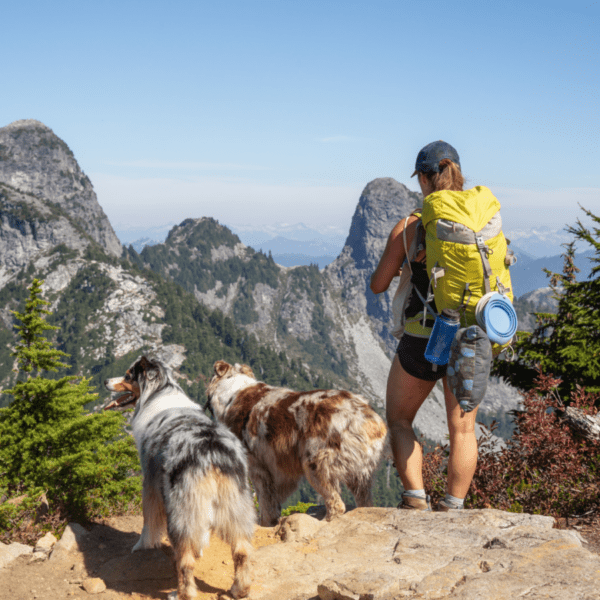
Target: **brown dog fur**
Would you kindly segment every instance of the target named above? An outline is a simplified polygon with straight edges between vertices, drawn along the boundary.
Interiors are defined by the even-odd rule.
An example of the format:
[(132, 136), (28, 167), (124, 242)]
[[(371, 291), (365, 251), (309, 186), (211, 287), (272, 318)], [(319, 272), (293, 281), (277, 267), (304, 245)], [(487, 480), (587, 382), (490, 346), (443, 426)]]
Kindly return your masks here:
[(373, 475), (382, 457), (387, 435), (387, 428), (381, 417), (359, 396), (343, 390), (317, 390), (301, 392), (271, 386), (256, 380), (252, 371), (247, 365), (231, 365), (223, 361), (217, 361), (214, 366), (214, 374), (207, 388), (208, 405), (218, 420), (226, 424), (244, 444), (248, 450), (250, 475), (259, 499), (261, 526), (273, 526), (280, 516), (282, 502), (295, 490), (302, 476), (306, 477), (310, 484), (324, 498), (328, 521), (346, 510), (340, 495), (340, 483), (345, 483), (353, 494), (358, 506), (372, 506), (371, 489)]

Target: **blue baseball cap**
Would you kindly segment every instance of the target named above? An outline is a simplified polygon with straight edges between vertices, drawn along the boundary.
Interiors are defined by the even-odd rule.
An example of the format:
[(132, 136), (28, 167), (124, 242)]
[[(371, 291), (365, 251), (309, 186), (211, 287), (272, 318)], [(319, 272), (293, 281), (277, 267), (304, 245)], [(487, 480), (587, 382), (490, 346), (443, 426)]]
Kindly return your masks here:
[(460, 163), (459, 156), (455, 148), (444, 141), (440, 140), (431, 143), (422, 148), (417, 157), (415, 166), (415, 170), (411, 177), (415, 176), (418, 172), (429, 173), (439, 173), (439, 165), (440, 161), (447, 158), (456, 164), (460, 169)]

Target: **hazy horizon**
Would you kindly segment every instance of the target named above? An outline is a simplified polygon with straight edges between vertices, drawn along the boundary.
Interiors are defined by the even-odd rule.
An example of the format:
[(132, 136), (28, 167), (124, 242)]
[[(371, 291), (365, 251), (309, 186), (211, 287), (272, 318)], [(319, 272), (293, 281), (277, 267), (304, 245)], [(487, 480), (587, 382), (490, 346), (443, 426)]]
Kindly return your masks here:
[(348, 227), (362, 189), (375, 178), (391, 177), (417, 191), (417, 182), (410, 177), (420, 147), (442, 138), (457, 147), (468, 186), (487, 185), (501, 201), (506, 228), (573, 224), (582, 214), (577, 203), (600, 214), (600, 113), (599, 80), (600, 3), (588, 0), (483, 3), (472, 0), (451, 4), (438, 0), (417, 3), (394, 0), (275, 2), (268, 0), (225, 0), (219, 4), (178, 0), (167, 5), (158, 1), (79, 3), (58, 0), (51, 2), (7, 3), (0, 49), (5, 57), (2, 70), (3, 94), (0, 127), (26, 117), (42, 121), (67, 143), (95, 187), (100, 204), (115, 227), (136, 221), (145, 227), (192, 217), (210, 216), (235, 226), (303, 222), (310, 227)]

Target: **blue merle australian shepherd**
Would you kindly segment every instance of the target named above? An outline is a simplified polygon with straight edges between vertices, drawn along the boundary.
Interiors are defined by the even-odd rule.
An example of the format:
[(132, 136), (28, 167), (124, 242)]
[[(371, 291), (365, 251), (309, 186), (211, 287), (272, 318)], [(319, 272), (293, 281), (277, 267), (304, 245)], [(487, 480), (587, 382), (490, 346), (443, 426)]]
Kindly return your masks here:
[(105, 386), (109, 391), (125, 393), (107, 405), (106, 409), (122, 409), (135, 405), (132, 426), (143, 472), (143, 511), (144, 523), (141, 536), (132, 551), (160, 546), (165, 529), (175, 553), (179, 600), (189, 600), (196, 595), (194, 567), (213, 531), (231, 546), (236, 577), (230, 592), (235, 598), (247, 596), (250, 586), (248, 560), (255, 523), (255, 511), (249, 487), (246, 458), (241, 442), (224, 426), (211, 421), (204, 413), (201, 407), (189, 399), (163, 363), (142, 356), (133, 363), (124, 376), (105, 380)]

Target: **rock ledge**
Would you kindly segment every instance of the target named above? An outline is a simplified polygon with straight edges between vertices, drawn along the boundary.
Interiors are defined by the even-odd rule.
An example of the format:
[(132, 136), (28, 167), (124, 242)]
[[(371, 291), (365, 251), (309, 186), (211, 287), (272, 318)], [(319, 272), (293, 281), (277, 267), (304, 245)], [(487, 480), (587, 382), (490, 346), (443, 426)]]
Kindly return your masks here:
[(323, 600), (388, 600), (400, 598), (491, 600), (522, 597), (583, 599), (597, 598), (600, 587), (600, 557), (585, 550), (577, 532), (554, 529), (554, 518), (535, 515), (508, 513), (496, 510), (473, 510), (432, 513), (381, 508), (356, 509), (333, 521), (315, 528), (301, 521), (312, 518), (305, 515), (291, 515), (292, 523), (281, 522), (279, 529), (290, 542), (260, 548), (253, 555), (253, 600), (305, 600), (319, 598)]

